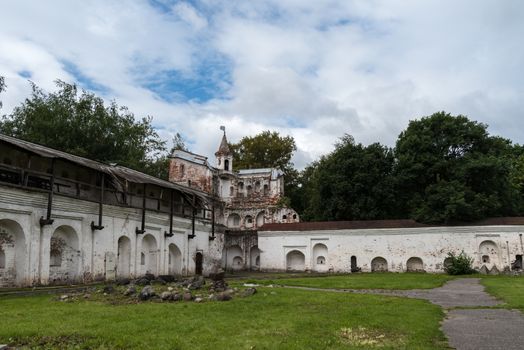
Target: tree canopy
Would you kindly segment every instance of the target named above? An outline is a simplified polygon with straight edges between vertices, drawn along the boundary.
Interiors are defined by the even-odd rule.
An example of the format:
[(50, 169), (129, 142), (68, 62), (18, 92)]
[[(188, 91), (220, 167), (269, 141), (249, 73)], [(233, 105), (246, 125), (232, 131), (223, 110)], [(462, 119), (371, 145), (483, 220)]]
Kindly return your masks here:
[(302, 190), (299, 196), (293, 197), (292, 203), (306, 220), (341, 220), (411, 218), (425, 223), (447, 223), (475, 220), (492, 216), (522, 215), (524, 208), (524, 153), (521, 146), (513, 146), (509, 140), (489, 135), (486, 125), (473, 121), (462, 115), (454, 116), (443, 111), (411, 122), (399, 136), (394, 150), (376, 143), (366, 146), (357, 143), (348, 135), (342, 138), (333, 151), (308, 167), (300, 174), (299, 181)]
[(395, 199), (391, 174), (394, 161), (393, 153), (391, 149), (376, 143), (366, 146), (356, 143), (350, 135), (345, 135), (336, 146), (335, 150), (330, 154), (322, 158), (311, 167), (304, 170), (307, 178), (303, 178), (303, 189), (305, 197), (300, 200), (305, 204), (303, 218), (310, 220), (352, 220), (381, 219), (390, 218)]
[(58, 88), (57, 92), (47, 93), (32, 83), (32, 94), (8, 116), (4, 116), (0, 122), (0, 132), (15, 137), (44, 145), (77, 155), (109, 163), (115, 163), (157, 175), (158, 170), (155, 164), (160, 156), (166, 152), (165, 142), (161, 140), (152, 125), (152, 117), (145, 117), (137, 120), (134, 115), (127, 107), (119, 106), (113, 101), (106, 105), (102, 99), (87, 91), (78, 89), (76, 85), (57, 80), (56, 84)]
[(234, 165), (235, 169), (261, 168), (270, 168), (268, 167), (278, 168), (285, 171), (292, 168), (291, 158), (296, 148), (295, 140), (290, 136), (281, 136), (278, 132), (264, 131), (257, 135), (243, 137), (238, 143), (234, 143), (229, 145), (234, 157)]

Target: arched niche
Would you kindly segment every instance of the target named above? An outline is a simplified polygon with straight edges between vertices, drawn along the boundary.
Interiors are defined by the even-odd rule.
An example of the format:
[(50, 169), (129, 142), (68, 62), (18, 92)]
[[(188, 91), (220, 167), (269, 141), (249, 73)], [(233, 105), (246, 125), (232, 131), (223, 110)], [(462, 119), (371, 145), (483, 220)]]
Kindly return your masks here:
[(242, 250), (240, 246), (238, 245), (234, 245), (227, 248), (227, 267), (228, 269), (239, 270), (243, 269), (244, 265), (243, 257), (244, 255)]
[(181, 251), (176, 244), (172, 243), (169, 246), (168, 264), (169, 268), (169, 274), (174, 275), (181, 275), (182, 273), (182, 255)]
[(265, 221), (265, 213), (266, 212), (262, 211), (261, 212), (257, 214), (256, 219), (256, 226), (259, 228), (263, 226)]
[(158, 273), (157, 263), (158, 251), (157, 242), (155, 237), (151, 234), (147, 234), (142, 238), (141, 251), (142, 255), (143, 253), (144, 264), (141, 264), (142, 274), (146, 274), (147, 273), (155, 275), (159, 274)]
[(129, 277), (131, 269), (130, 264), (131, 266), (131, 241), (129, 237), (125, 236), (121, 236), (118, 240), (117, 263), (117, 277)]
[(499, 253), (499, 248), (497, 244), (493, 241), (489, 240), (485, 240), (480, 243), (479, 248), (479, 254), (481, 258), (481, 265), (486, 265), (489, 269), (493, 266), (500, 266)]
[(71, 283), (78, 281), (80, 278), (80, 261), (79, 238), (77, 233), (71, 226), (63, 225), (57, 228), (53, 233), (50, 240), (50, 247), (49, 256), (50, 260), (49, 269), (49, 282), (54, 284)]
[(16, 221), (8, 219), (2, 219), (0, 222), (0, 287), (7, 287), (27, 285), (31, 283), (27, 274), (27, 255), (25, 235), (21, 225)]
[(406, 264), (407, 272), (424, 272), (424, 267), (422, 259), (418, 257), (412, 257), (408, 259)]
[(260, 267), (260, 251), (258, 247), (259, 246), (255, 246), (250, 249), (250, 260), (251, 264), (250, 265), (252, 270), (258, 270)]
[(322, 243), (318, 243), (314, 245), (313, 250), (313, 262), (314, 270), (319, 271), (326, 271), (328, 270), (327, 261), (328, 253), (328, 249), (326, 245)]
[(240, 227), (240, 217), (238, 214), (234, 213), (233, 213), (229, 215), (227, 219), (227, 226), (231, 228), (236, 228)]
[(374, 272), (387, 272), (388, 270), (388, 264), (386, 259), (382, 257), (375, 257), (371, 262), (371, 271)]
[(286, 264), (287, 270), (292, 271), (304, 271), (305, 269), (305, 255), (301, 252), (297, 250), (291, 250), (286, 256)]

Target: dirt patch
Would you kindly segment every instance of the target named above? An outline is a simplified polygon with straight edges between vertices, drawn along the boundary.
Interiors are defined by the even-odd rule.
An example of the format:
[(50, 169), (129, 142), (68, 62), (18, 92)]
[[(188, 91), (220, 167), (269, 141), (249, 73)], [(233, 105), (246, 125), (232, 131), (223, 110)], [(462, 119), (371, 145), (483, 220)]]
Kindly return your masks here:
[(359, 327), (353, 328), (349, 327), (347, 328), (343, 328), (337, 333), (343, 342), (349, 345), (354, 346), (370, 348), (391, 347), (397, 347), (401, 346), (405, 343), (403, 337), (399, 335), (388, 334), (386, 332), (374, 329), (370, 329), (363, 327)]

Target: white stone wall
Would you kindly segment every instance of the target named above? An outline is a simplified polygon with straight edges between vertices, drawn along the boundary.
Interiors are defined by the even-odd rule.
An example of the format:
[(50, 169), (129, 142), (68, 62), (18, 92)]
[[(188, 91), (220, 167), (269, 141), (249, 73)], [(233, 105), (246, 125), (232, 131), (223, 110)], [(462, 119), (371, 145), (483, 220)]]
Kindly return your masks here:
[[(17, 235), (14, 249), (5, 249), (7, 263), (15, 268), (9, 270), (10, 276), (14, 273), (17, 277), (7, 278), (7, 269), (0, 270), (0, 287), (16, 285), (21, 286), (58, 282), (62, 278), (72, 281), (80, 281), (84, 282), (117, 276), (123, 277), (119, 270), (129, 277), (135, 277), (141, 275), (143, 271), (140, 254), (143, 249), (142, 241), (145, 235), (151, 235), (156, 243), (155, 254), (157, 274), (169, 274), (169, 245), (174, 243), (181, 253), (179, 271), (184, 275), (195, 274), (195, 258), (198, 251), (203, 254), (203, 273), (207, 274), (214, 271), (221, 265), (223, 236), (219, 233), (214, 240), (208, 240), (211, 233), (211, 222), (196, 219), (194, 239), (187, 239), (191, 232), (191, 222), (190, 218), (174, 217), (174, 237), (165, 237), (164, 232), (169, 232), (169, 215), (153, 211), (146, 211), (146, 234), (137, 235), (134, 230), (141, 225), (141, 210), (124, 207), (104, 205), (103, 230), (91, 231), (91, 222), (98, 222), (98, 203), (91, 202), (55, 195), (53, 203), (52, 218), (55, 223), (40, 228), (39, 219), (46, 216), (47, 200), (47, 193), (0, 186), (0, 230), (3, 226), (8, 231)], [(51, 238), (57, 230), (71, 232), (78, 245), (69, 245), (63, 257), (68, 260), (62, 272), (55, 268), (50, 267)], [(118, 269), (118, 241), (123, 235), (129, 239), (128, 258), (119, 261), (126, 262), (128, 266)], [(64, 273), (67, 269), (67, 279)]]
[[(394, 272), (405, 272), (408, 268), (407, 263), (410, 258), (421, 258), (423, 265), (423, 269), (428, 272), (443, 272), (444, 261), (449, 251), (458, 254), (462, 251), (474, 259), (474, 267), (479, 268), (485, 265), (490, 270), (494, 265), (501, 271), (515, 260), (516, 255), (523, 255), (522, 235), (524, 226), (466, 226), (462, 227), (442, 227), (420, 228), (345, 230), (295, 231), (258, 231), (258, 246), (261, 252), (260, 259), (260, 270), (271, 271), (297, 270), (296, 266), (300, 266), (300, 255), (303, 254), (303, 265), (299, 270), (318, 271), (351, 272), (351, 257), (356, 256), (357, 265), (364, 272), (371, 272), (373, 258), (382, 257), (387, 261), (387, 270)], [(317, 258), (314, 253), (316, 244), (324, 244), (327, 248), (327, 256), (322, 264), (317, 263)], [(490, 261), (483, 263), (483, 257)]]

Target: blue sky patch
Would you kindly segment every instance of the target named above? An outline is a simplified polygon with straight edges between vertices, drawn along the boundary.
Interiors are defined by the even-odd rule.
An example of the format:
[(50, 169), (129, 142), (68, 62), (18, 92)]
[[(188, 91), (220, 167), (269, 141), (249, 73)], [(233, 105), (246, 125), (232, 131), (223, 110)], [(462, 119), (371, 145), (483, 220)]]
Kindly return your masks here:
[(103, 94), (107, 94), (111, 91), (109, 88), (103, 85), (96, 82), (92, 79), (87, 76), (83, 73), (81, 71), (76, 65), (68, 61), (61, 61), (65, 70), (70, 74), (74, 76), (79, 86), (87, 90)]

